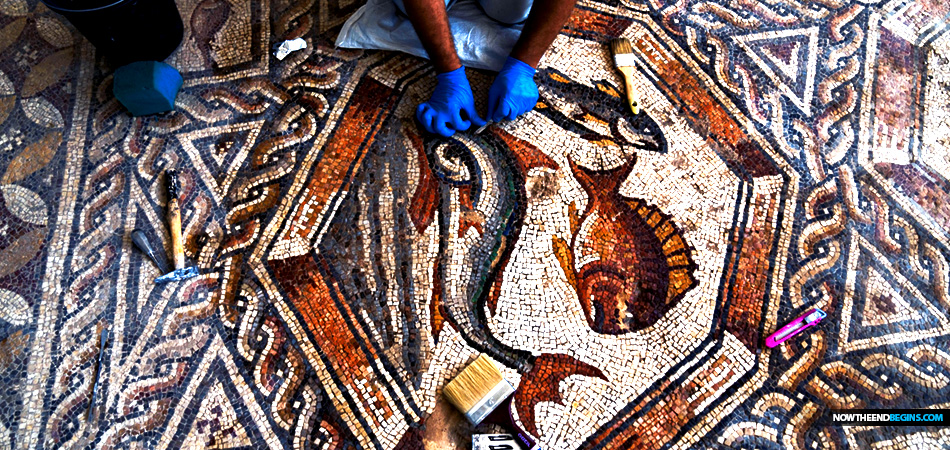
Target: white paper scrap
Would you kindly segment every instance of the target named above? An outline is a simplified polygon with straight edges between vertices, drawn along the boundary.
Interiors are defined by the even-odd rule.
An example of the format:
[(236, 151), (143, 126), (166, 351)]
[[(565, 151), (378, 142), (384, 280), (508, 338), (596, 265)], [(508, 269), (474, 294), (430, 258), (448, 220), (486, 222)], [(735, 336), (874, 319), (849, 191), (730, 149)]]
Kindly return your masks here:
[(301, 50), (307, 47), (306, 41), (302, 38), (295, 38), (297, 39), (287, 40), (281, 43), (277, 50), (275, 55), (278, 60), (283, 60), (286, 56), (295, 51)]

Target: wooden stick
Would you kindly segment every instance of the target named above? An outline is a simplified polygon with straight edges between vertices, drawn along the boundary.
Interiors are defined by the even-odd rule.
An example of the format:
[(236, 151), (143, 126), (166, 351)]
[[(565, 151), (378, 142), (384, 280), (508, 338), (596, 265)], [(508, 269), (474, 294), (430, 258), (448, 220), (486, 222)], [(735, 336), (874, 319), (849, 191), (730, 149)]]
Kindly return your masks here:
[(179, 204), (177, 199), (171, 198), (168, 203), (168, 220), (172, 243), (172, 251), (175, 269), (183, 269), (185, 266), (185, 262), (181, 228), (181, 216)]
[(625, 91), (628, 104), (633, 114), (639, 114), (639, 105), (637, 100), (634, 95), (633, 80), (633, 72), (636, 67), (630, 66), (623, 66), (617, 68), (623, 75), (625, 86)]
[(173, 170), (167, 170), (166, 175), (168, 202), (167, 210), (169, 229), (172, 240), (172, 253), (174, 261), (174, 267), (176, 270), (185, 268), (185, 262), (181, 228), (181, 216), (178, 198), (180, 189), (180, 184), (177, 171)]

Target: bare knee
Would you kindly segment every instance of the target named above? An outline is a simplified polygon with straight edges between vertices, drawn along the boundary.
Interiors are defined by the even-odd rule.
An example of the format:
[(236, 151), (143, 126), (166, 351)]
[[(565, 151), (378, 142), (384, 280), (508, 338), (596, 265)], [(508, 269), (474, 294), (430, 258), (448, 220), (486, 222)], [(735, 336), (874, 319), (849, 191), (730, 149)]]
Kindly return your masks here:
[[(399, 11), (406, 15), (408, 15), (406, 11), (405, 4), (405, 0), (393, 0), (393, 2)], [(452, 1), (452, 0), (444, 0), (447, 9)]]

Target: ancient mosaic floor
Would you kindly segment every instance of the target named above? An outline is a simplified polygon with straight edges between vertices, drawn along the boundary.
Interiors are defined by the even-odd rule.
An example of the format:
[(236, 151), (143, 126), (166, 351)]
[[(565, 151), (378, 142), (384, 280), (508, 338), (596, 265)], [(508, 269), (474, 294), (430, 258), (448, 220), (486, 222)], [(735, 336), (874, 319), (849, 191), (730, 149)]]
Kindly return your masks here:
[[(111, 69), (73, 29), (35, 0), (1, 0), (0, 10), (0, 449), (128, 448), (380, 449), (467, 448), (469, 429), (439, 400), (441, 387), (480, 351), (493, 357), (517, 386), (517, 417), (551, 449), (595, 448), (930, 449), (948, 445), (948, 428), (831, 426), (821, 418), (830, 408), (950, 407), (950, 155), (950, 6), (942, 0), (584, 0), (538, 71), (542, 97), (535, 110), (516, 122), (443, 140), (420, 135), (411, 111), (431, 91), (435, 76), (425, 61), (397, 54), (333, 49), (339, 26), (361, 3), (335, 0), (180, 0), (186, 39), (169, 61), (186, 77), (175, 113), (133, 120), (111, 96)], [(159, 272), (130, 242), (135, 227), (168, 244), (162, 172), (177, 167), (182, 175), (186, 250), (202, 276), (178, 284), (155, 285)], [(630, 37), (643, 64), (635, 81), (647, 113), (636, 116), (621, 111), (621, 80), (609, 63), (608, 40)], [(815, 305), (830, 313), (821, 326), (773, 351), (764, 347), (765, 336)], [(279, 62), (270, 55), (273, 42), (303, 36), (311, 47)], [(103, 347), (98, 396), (90, 408), (102, 328), (112, 336)], [(469, 71), (477, 98), (485, 99), (492, 73)]]

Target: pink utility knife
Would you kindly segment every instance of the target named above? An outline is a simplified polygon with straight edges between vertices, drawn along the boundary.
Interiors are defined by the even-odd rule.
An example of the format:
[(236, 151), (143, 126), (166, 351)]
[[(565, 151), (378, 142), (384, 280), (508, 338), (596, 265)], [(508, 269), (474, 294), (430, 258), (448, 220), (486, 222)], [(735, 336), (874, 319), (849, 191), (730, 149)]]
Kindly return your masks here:
[(826, 313), (818, 308), (812, 308), (768, 337), (766, 340), (766, 345), (771, 348), (775, 347), (797, 334), (810, 327), (815, 325), (826, 317)]

